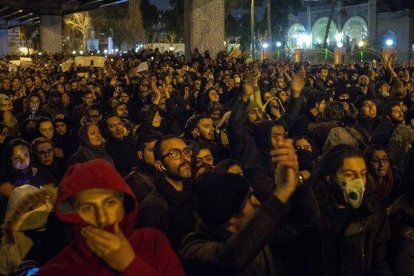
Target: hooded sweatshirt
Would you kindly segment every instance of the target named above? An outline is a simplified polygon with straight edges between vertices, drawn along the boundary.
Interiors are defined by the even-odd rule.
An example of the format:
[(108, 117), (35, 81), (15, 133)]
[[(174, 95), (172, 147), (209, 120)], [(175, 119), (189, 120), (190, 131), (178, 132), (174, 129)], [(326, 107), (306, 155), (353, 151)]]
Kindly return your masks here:
[(35, 245), (42, 236), (46, 221), (56, 199), (56, 188), (50, 185), (45, 186), (40, 189), (34, 186), (28, 185), (24, 185), (14, 189), (9, 198), (8, 203), (6, 218), (3, 225), (3, 234), (0, 246), (0, 275), (7, 275), (13, 271), (25, 258), (33, 245)]
[[(63, 178), (59, 187), (58, 196), (55, 208), (57, 217), (61, 220), (72, 224), (75, 238), (71, 244), (43, 267), (37, 275), (108, 275), (184, 275), (183, 270), (165, 235), (154, 229), (144, 229), (136, 230), (132, 229), (133, 223), (137, 214), (137, 201), (132, 191), (112, 165), (103, 159), (96, 159), (80, 164), (76, 164), (68, 169)], [(136, 257), (126, 269), (121, 273), (114, 271), (101, 259), (90, 250), (80, 232), (81, 228), (87, 225), (74, 210), (69, 202), (77, 193), (87, 190), (96, 188), (118, 191), (124, 195), (124, 201), (125, 215), (120, 224), (121, 229), (135, 251)]]

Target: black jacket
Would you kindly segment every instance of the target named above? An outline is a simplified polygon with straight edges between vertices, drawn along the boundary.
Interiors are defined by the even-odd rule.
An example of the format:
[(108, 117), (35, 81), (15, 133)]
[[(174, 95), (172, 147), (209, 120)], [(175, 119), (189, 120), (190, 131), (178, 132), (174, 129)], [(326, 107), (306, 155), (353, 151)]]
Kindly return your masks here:
[(110, 138), (105, 144), (105, 149), (107, 153), (111, 156), (114, 163), (115, 167), (122, 176), (126, 176), (131, 171), (133, 167), (137, 165), (138, 160), (136, 155), (137, 151), (134, 139), (130, 136), (126, 136), (121, 140), (117, 140)]
[(138, 217), (136, 225), (139, 227), (149, 227), (158, 229), (162, 231), (166, 234), (175, 250), (177, 250), (184, 236), (189, 233), (195, 230), (197, 225), (197, 217), (195, 212), (196, 208), (196, 200), (189, 183), (185, 183), (184, 186), (183, 191), (176, 191), (174, 187), (163, 178), (157, 176), (154, 182), (157, 189), (149, 193), (140, 206), (140, 214)]
[(256, 212), (252, 219), (245, 224), (241, 230), (234, 234), (232, 234), (219, 227), (207, 226), (200, 227), (199, 231), (190, 234), (185, 237), (180, 254), (187, 275), (261, 275), (276, 275), (276, 271), (268, 243), (272, 235), (277, 230), (280, 220), (283, 215), (286, 206), (276, 198), (272, 196)]
[(125, 178), (125, 180), (131, 189), (134, 193), (137, 199), (138, 203), (142, 202), (150, 192), (156, 189), (153, 182), (154, 182), (155, 172), (155, 168), (150, 168), (150, 165), (144, 164), (140, 162), (139, 166), (135, 167)]
[(410, 200), (408, 199), (406, 195), (402, 195), (390, 208), (391, 235), (390, 246), (390, 260), (396, 275), (403, 275), (405, 276), (414, 275), (414, 206)]
[[(315, 227), (308, 232), (310, 244), (308, 259), (312, 262), (311, 268), (311, 272), (305, 275), (316, 275), (320, 276), (329, 275), (348, 275), (352, 276), (361, 275), (392, 275), (391, 271), (386, 258), (387, 252), (387, 243), (389, 239), (389, 225), (386, 210), (375, 201), (373, 200), (369, 190), (366, 190), (362, 204), (358, 209), (353, 209), (346, 204), (341, 191), (338, 184), (325, 184), (326, 189), (317, 191), (321, 212), (321, 217)], [(327, 193), (328, 186), (331, 190)]]

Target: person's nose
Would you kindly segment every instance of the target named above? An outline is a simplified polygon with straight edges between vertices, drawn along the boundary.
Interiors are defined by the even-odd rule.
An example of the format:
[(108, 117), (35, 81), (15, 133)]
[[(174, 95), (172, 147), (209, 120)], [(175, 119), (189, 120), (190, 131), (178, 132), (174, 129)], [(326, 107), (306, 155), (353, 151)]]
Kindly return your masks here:
[(104, 208), (100, 207), (99, 206), (96, 210), (96, 225), (98, 228), (102, 228), (106, 226), (108, 221), (108, 217), (106, 212)]
[(182, 160), (187, 162), (191, 162), (191, 156), (188, 155), (183, 153), (182, 156)]

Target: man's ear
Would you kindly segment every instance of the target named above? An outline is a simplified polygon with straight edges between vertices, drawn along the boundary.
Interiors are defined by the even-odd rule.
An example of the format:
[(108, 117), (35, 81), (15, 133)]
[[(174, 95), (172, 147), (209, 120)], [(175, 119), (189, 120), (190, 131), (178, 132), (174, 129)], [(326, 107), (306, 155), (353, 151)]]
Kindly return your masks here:
[(143, 152), (141, 151), (137, 151), (137, 157), (139, 160), (143, 160)]
[(154, 164), (154, 165), (157, 170), (157, 171), (162, 172), (166, 171), (165, 170), (165, 168), (161, 161), (157, 160), (156, 160)]

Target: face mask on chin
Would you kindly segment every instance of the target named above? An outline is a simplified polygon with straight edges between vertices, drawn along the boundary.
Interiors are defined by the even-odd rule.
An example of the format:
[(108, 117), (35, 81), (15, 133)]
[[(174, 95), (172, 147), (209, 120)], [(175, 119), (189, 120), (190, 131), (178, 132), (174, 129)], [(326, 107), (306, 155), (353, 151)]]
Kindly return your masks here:
[(339, 184), (342, 189), (343, 193), (343, 195), (346, 201), (353, 209), (357, 209), (361, 206), (365, 190), (365, 186), (363, 180), (359, 178), (357, 179), (356, 179), (344, 182), (345, 181), (338, 180), (338, 186)]

